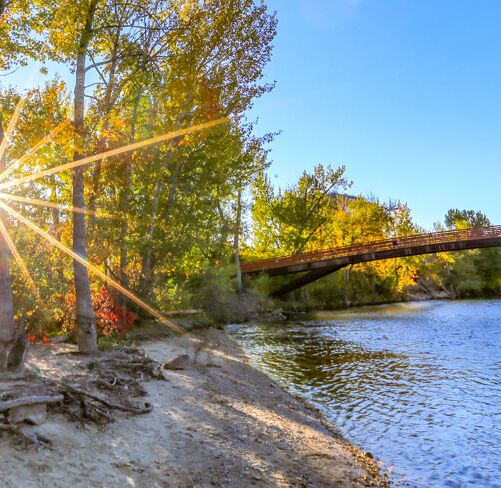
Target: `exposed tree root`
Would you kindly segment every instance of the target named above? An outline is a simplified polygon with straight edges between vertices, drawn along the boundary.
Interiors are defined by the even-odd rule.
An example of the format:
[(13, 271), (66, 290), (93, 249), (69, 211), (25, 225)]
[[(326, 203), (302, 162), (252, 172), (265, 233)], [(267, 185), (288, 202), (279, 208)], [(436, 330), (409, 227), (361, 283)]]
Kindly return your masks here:
[(53, 403), (62, 401), (64, 398), (64, 396), (59, 394), (60, 395), (49, 395), (29, 396), (15, 399), (7, 401), (0, 401), (0, 412), (7, 411), (18, 407)]
[(110, 408), (136, 414), (143, 414), (151, 412), (152, 408), (153, 408), (151, 404), (147, 402), (144, 403), (144, 406), (134, 405), (129, 401), (126, 403), (121, 403), (113, 401), (99, 394), (91, 392), (72, 384), (67, 383), (63, 383), (61, 387), (65, 394), (69, 394), (73, 396), (79, 396), (80, 398), (87, 397), (100, 403)]
[[(151, 413), (153, 407), (151, 403), (138, 401), (137, 397), (143, 397), (148, 394), (140, 381), (152, 379), (164, 379), (161, 364), (150, 358), (140, 349), (125, 348), (108, 353), (103, 353), (96, 359), (89, 359), (83, 356), (79, 367), (83, 366), (88, 372), (76, 374), (70, 373), (61, 378), (39, 378), (19, 388), (12, 382), (11, 389), (0, 391), (0, 415), (4, 413), (4, 421), (0, 421), (0, 430), (14, 435), (25, 443), (40, 447), (47, 447), (51, 442), (22, 427), (23, 419), (14, 421), (6, 415), (20, 408), (27, 409), (27, 415), (24, 422), (30, 422), (29, 412), (31, 407), (47, 406), (50, 413), (61, 413), (72, 420), (82, 423), (91, 422), (103, 427), (115, 420), (114, 410), (136, 415)], [(3, 383), (3, 389), (9, 384)]]
[(113, 372), (116, 374), (121, 373), (130, 377), (141, 380), (148, 379), (152, 379), (161, 380), (165, 379), (161, 369), (162, 369), (160, 364), (147, 356), (143, 351), (133, 348), (124, 348), (113, 352), (105, 354), (103, 356), (92, 361), (88, 365), (89, 369), (107, 373)]
[(8, 423), (0, 423), (0, 431), (7, 432), (12, 434), (23, 442), (25, 447), (31, 446), (47, 448), (51, 447), (51, 441), (47, 438), (39, 433), (27, 431), (24, 427), (19, 425)]

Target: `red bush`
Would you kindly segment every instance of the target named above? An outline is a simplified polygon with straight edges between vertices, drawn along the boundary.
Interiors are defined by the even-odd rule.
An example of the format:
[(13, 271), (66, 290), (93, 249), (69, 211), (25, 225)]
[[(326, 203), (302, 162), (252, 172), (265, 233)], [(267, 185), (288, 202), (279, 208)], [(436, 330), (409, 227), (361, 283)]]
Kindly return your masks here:
[[(125, 307), (119, 304), (119, 296), (112, 294), (104, 285), (98, 292), (93, 294), (93, 302), (95, 315), (97, 334), (103, 336), (108, 336), (116, 333), (125, 334), (130, 329), (137, 318), (137, 314), (129, 310)], [(58, 329), (67, 332), (76, 332), (76, 323), (75, 304), (76, 300), (75, 293), (71, 292), (66, 296), (61, 298), (61, 315)], [(49, 338), (47, 331), (42, 328), (35, 330), (30, 330), (26, 338), (32, 343), (38, 342), (49, 343)]]
[(118, 303), (115, 296), (112, 295), (107, 288), (103, 286), (100, 290), (98, 294), (93, 297), (97, 331), (98, 335), (108, 336), (114, 333), (118, 333), (125, 334), (132, 326), (138, 315)]
[(29, 335), (27, 336), (27, 340), (31, 343), (41, 342), (45, 344), (49, 343), (49, 339), (48, 335), (44, 332), (42, 332), (38, 335)]

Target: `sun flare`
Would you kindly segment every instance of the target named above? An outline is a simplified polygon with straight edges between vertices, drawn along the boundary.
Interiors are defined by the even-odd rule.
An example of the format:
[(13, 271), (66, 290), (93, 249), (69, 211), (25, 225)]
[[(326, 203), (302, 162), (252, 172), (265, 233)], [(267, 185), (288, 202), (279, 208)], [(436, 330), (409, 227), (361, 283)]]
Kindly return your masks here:
[(163, 324), (181, 335), (185, 333), (183, 329), (168, 319), (134, 294), (125, 288), (116, 281), (108, 276), (97, 267), (89, 262), (84, 258), (76, 253), (26, 218), (0, 200), (0, 207), (13, 217), (18, 220), (50, 243), (97, 275), (104, 281), (156, 318)]
[[(171, 132), (90, 156), (8, 181), (4, 181), (13, 171), (35, 154), (67, 126), (68, 121), (63, 121), (21, 157), (15, 160), (11, 164), (0, 176), (0, 189), (10, 188), (21, 184), (38, 180), (45, 176), (87, 165), (100, 160), (136, 150), (156, 144), (169, 141), (212, 128), (227, 122), (228, 118), (221, 118)], [(19, 221), (64, 253), (81, 264), (123, 295), (156, 318), (163, 324), (179, 334), (185, 334), (184, 330), (116, 281), (107, 275), (97, 267), (36, 225), (20, 213), (9, 206), (5, 201), (13, 201), (27, 204), (59, 209), (87, 215), (101, 215), (113, 218), (123, 218), (107, 212), (95, 211), (86, 209), (8, 193), (0, 192), (0, 208), (13, 218)], [(15, 245), (5, 225), (0, 218), (0, 233), (6, 242), (28, 283), (40, 300), (38, 289), (25, 263)], [(4, 155), (9, 143), (9, 138), (14, 131), (25, 102), (22, 98), (18, 103), (9, 123), (6, 133), (0, 145), (0, 158)]]
[(4, 189), (19, 185), (23, 183), (35, 181), (46, 176), (70, 169), (81, 167), (100, 160), (136, 150), (149, 146), (165, 142), (214, 127), (225, 123), (229, 120), (225, 117), (186, 128), (166, 133), (161, 135), (106, 151), (41, 171), (0, 184), (0, 189)]

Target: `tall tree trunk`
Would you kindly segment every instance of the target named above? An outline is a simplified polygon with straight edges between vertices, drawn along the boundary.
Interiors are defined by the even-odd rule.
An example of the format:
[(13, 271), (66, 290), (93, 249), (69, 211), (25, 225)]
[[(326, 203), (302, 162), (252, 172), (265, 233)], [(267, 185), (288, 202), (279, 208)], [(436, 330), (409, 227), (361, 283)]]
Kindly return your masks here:
[[(126, 157), (124, 165), (124, 185), (120, 197), (120, 214), (122, 217), (120, 228), (120, 235), (119, 239), (120, 245), (120, 265), (119, 276), (122, 286), (129, 288), (129, 282), (127, 273), (128, 257), (127, 235), (128, 233), (128, 221), (127, 216), (129, 212), (132, 174), (132, 166), (130, 157)], [(139, 93), (135, 98), (131, 117), (130, 142), (134, 143), (136, 132), (136, 126), (140, 97)], [(127, 302), (125, 295), (122, 295), (123, 320), (125, 324), (127, 317), (127, 312), (126, 308)]]
[[(141, 271), (140, 286), (141, 294), (146, 297), (149, 295), (151, 290), (153, 261), (154, 260), (153, 249), (149, 244), (143, 255)], [(161, 181), (157, 183), (153, 200), (150, 221), (146, 231), (146, 243), (150, 240), (154, 231), (156, 222), (157, 221), (160, 198), (163, 192), (164, 186), (164, 182)]]
[(236, 218), (235, 223), (234, 240), (233, 244), (234, 250), (234, 256), (236, 272), (236, 278), (237, 292), (243, 292), (242, 276), (240, 262), (240, 256), (239, 252), (240, 242), (241, 224), (242, 200), (242, 192), (240, 189), (237, 196)]
[[(78, 329), (78, 336), (79, 352), (92, 353), (97, 352), (97, 338), (94, 311), (93, 307), (88, 270), (85, 266), (74, 260), (74, 279), (76, 298), (76, 318)], [(77, 60), (75, 89), (74, 94), (74, 128), (80, 139), (80, 144), (83, 145), (85, 140), (85, 84), (86, 62), (88, 46), (92, 36), (92, 28), (98, 0), (91, 0), (87, 14), (85, 26), (81, 35)], [(85, 259), (86, 255), (86, 225), (85, 214), (73, 212), (73, 251)], [(84, 170), (82, 166), (74, 170), (73, 181), (73, 206), (85, 209), (84, 182)], [(85, 156), (79, 151), (74, 154), (75, 161)]]
[[(12, 292), (12, 286), (10, 266), (10, 252), (7, 244), (4, 238), (0, 234), (0, 371), (13, 367), (18, 366), (18, 361), (13, 360), (12, 353), (16, 345), (16, 331), (14, 319), (14, 312)], [(6, 160), (4, 155), (0, 161), (0, 173), (6, 170)], [(0, 218), (4, 226), (7, 227), (7, 219), (3, 209), (0, 213)], [(0, 143), (5, 137), (2, 120), (0, 117)]]

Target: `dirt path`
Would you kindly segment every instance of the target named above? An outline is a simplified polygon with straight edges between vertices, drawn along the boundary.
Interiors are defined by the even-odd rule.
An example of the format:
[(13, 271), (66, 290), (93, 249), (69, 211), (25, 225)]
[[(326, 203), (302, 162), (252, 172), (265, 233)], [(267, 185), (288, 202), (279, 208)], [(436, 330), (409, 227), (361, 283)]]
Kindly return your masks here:
[[(92, 426), (72, 424), (58, 417), (52, 417), (37, 429), (53, 441), (53, 450), (18, 451), (5, 436), (0, 447), (0, 487), (27, 488), (134, 487), (139, 488), (176, 487), (335, 487), (384, 486), (384, 482), (374, 476), (375, 466), (363, 453), (331, 433), (310, 410), (263, 375), (250, 367), (236, 345), (221, 331), (211, 330), (204, 333), (205, 350), (198, 352), (184, 338), (171, 338), (146, 342), (143, 346), (152, 357), (163, 362), (186, 352), (191, 356), (185, 369), (165, 372), (168, 380), (145, 383), (155, 410), (148, 415), (132, 417), (121, 416), (118, 420), (101, 431)], [(47, 375), (57, 375), (62, 370), (79, 367), (79, 359), (73, 356), (54, 354), (71, 346), (44, 346), (34, 350), (30, 360)]]

